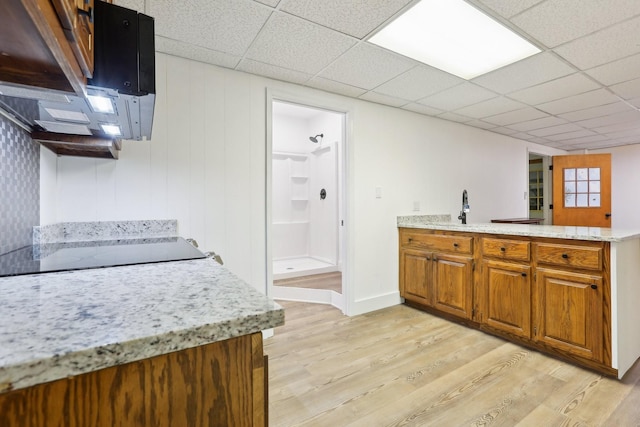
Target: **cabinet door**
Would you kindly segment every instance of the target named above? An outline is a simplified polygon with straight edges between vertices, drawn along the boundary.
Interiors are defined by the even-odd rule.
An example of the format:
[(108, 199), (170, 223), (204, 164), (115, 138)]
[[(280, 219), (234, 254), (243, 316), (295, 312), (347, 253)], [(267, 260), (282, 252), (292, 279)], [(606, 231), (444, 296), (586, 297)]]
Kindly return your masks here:
[(431, 293), (429, 287), (429, 280), (431, 273), (431, 254), (426, 252), (405, 249), (401, 251), (400, 274), (400, 280), (401, 296), (406, 299), (427, 305), (431, 305)]
[(432, 258), (433, 266), (433, 306), (442, 311), (467, 319), (471, 319), (472, 315), (473, 292), (472, 281), (472, 258), (443, 254), (434, 254)]
[(548, 269), (537, 269), (535, 310), (536, 314), (534, 335), (534, 339), (566, 352), (594, 360), (603, 361), (603, 281), (601, 276), (559, 271)]
[(483, 268), (483, 281), (486, 305), (483, 309), (483, 319), (479, 320), (492, 327), (521, 337), (531, 338), (531, 267), (527, 265), (489, 261), (484, 261)]
[(55, 8), (65, 33), (79, 65), (86, 77), (92, 77), (93, 69), (93, 35), (94, 31), (93, 14), (94, 0), (51, 0)]

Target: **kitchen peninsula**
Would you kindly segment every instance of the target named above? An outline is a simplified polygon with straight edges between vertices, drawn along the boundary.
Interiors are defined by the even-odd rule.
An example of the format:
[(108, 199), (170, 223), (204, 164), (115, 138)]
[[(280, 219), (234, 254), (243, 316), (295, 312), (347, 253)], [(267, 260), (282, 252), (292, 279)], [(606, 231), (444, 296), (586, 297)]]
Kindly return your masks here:
[(640, 356), (640, 340), (635, 328), (640, 322), (640, 230), (620, 230), (607, 228), (556, 226), (521, 224), (455, 224), (442, 216), (398, 216), (400, 260), (400, 291), (407, 304), (598, 371), (620, 379)]
[(263, 355), (261, 331), (283, 324), (283, 309), (210, 258), (4, 277), (0, 281), (0, 426), (64, 425), (69, 426), (106, 425), (266, 425), (266, 360)]

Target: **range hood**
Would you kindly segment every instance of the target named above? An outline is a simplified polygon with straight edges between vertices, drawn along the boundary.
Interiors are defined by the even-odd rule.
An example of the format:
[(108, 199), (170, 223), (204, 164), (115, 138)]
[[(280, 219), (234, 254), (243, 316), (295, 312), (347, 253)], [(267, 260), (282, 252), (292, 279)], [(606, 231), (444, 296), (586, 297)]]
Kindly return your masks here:
[[(31, 132), (33, 138), (59, 154), (84, 155), (99, 157), (100, 147), (110, 145), (110, 149), (105, 152), (103, 157), (118, 157), (114, 150), (120, 148), (120, 139), (143, 140), (151, 137), (155, 99), (155, 68), (154, 23), (153, 18), (129, 9), (101, 1), (96, 1), (94, 7), (94, 70), (83, 94), (71, 93), (0, 82), (0, 107), (6, 116), (18, 122)], [(73, 146), (94, 147), (83, 154), (81, 149), (73, 150)]]

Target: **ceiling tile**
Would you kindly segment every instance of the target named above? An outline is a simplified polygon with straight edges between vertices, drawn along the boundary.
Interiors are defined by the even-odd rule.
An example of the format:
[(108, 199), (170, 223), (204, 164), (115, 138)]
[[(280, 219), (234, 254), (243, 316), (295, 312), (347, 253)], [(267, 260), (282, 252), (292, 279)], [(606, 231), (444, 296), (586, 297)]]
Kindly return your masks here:
[(276, 7), (280, 1), (281, 0), (254, 0), (256, 1), (263, 4), (268, 5), (272, 7)]
[(242, 56), (250, 45), (273, 11), (264, 5), (248, 0), (217, 0), (204, 2), (196, 0), (186, 0), (181, 2), (158, 1), (147, 2), (149, 15), (155, 17), (155, 25), (156, 35), (202, 47), (236, 56)]
[(584, 72), (605, 85), (610, 85), (635, 79), (640, 77), (640, 53), (632, 56), (597, 67)]
[(117, 0), (113, 2), (113, 3), (123, 7), (135, 10), (142, 13), (145, 13), (145, 0)]
[(314, 0), (286, 0), (283, 4), (281, 10), (343, 33), (362, 39), (372, 31), (411, 2), (411, 0), (324, 0), (320, 1)]
[(435, 108), (416, 103), (410, 103), (403, 106), (401, 108), (422, 114), (433, 116), (440, 114), (443, 112), (442, 110)]
[(525, 105), (504, 97), (498, 97), (456, 110), (455, 111), (456, 113), (474, 118), (481, 118), (495, 115), (514, 110), (520, 109), (525, 107)]
[(500, 114), (483, 118), (483, 122), (484, 121), (498, 125), (504, 126), (516, 123), (523, 122), (548, 116), (547, 114), (536, 109), (531, 107), (527, 107), (522, 109)]
[(170, 39), (160, 36), (155, 36), (155, 51), (165, 53), (202, 62), (230, 68), (234, 68), (241, 60), (241, 56), (236, 56), (221, 52), (216, 51), (175, 40)]
[(513, 135), (518, 133), (517, 131), (504, 127), (497, 127), (489, 130), (492, 132), (493, 132), (505, 135)]
[(512, 19), (512, 22), (548, 47), (554, 47), (589, 34), (640, 13), (640, 2), (636, 0), (610, 0), (606, 1), (598, 0), (594, 1), (576, 0), (547, 0), (525, 11)]
[(640, 79), (633, 80), (611, 86), (610, 87), (611, 90), (625, 99), (632, 99), (640, 97)]
[(546, 136), (546, 138), (552, 141), (563, 141), (583, 137), (592, 136), (597, 134), (592, 131), (583, 129), (581, 130), (559, 134), (551, 135)]
[(394, 107), (400, 107), (407, 104), (407, 100), (389, 96), (369, 91), (358, 98), (360, 99), (377, 103)]
[(275, 79), (301, 84), (309, 80), (313, 76), (308, 74), (287, 69), (268, 64), (266, 64), (248, 59), (243, 59), (237, 67), (237, 70), (264, 76)]
[(635, 122), (630, 122), (618, 123), (601, 127), (593, 128), (593, 130), (599, 133), (604, 134), (614, 134), (617, 136), (625, 136), (634, 134), (640, 130), (640, 122)]
[(606, 135), (594, 134), (596, 135), (586, 136), (564, 140), (565, 144), (572, 144), (570, 145), (577, 144), (598, 143), (603, 141), (607, 141), (609, 139)]
[(312, 87), (344, 95), (351, 97), (358, 97), (366, 92), (366, 90), (331, 80), (326, 79), (319, 77), (314, 77), (306, 83), (306, 85)]
[(626, 57), (640, 52), (640, 45), (638, 42), (637, 29), (640, 28), (640, 17), (636, 17), (632, 19), (576, 40), (554, 49), (556, 53), (565, 58), (579, 68), (584, 70)]
[(509, 97), (525, 103), (534, 105), (555, 100), (565, 97), (575, 95), (596, 89), (600, 87), (597, 83), (580, 73), (576, 73), (571, 75), (554, 80), (535, 86), (524, 89), (508, 94)]
[(424, 65), (421, 65), (411, 69), (379, 86), (374, 89), (375, 92), (394, 97), (415, 101), (424, 97), (456, 85), (462, 83), (464, 80), (452, 75), (432, 67)]
[(561, 114), (558, 116), (567, 120), (574, 121), (586, 120), (588, 119), (605, 116), (622, 112), (634, 110), (630, 106), (623, 102), (619, 101), (613, 103), (571, 112)]
[(572, 123), (565, 124), (554, 126), (538, 129), (527, 131), (532, 135), (542, 137), (548, 137), (552, 135), (560, 134), (569, 132), (580, 131), (584, 129)]
[(539, 3), (544, 0), (507, 0), (509, 1), (501, 0), (478, 0), (478, 2), (485, 5), (492, 9), (501, 15), (508, 18), (513, 16)]
[(466, 123), (471, 121), (474, 120), (470, 117), (462, 115), (449, 112), (444, 112), (436, 117), (451, 121), (462, 123)]
[(332, 62), (355, 44), (354, 40), (342, 34), (338, 33), (296, 17), (281, 13), (276, 13), (267, 23), (247, 52), (246, 57), (258, 61), (310, 74), (315, 74)]
[(494, 124), (488, 123), (481, 120), (473, 120), (471, 121), (466, 123), (466, 124), (483, 129), (492, 129), (496, 127)]
[(636, 121), (640, 122), (640, 111), (635, 110), (631, 110), (624, 113), (620, 113), (613, 115), (599, 117), (577, 122), (575, 123), (586, 128), (592, 129), (613, 124), (618, 123), (623, 123), (627, 122)]
[(549, 143), (549, 142), (550, 141), (545, 138), (538, 137), (532, 136), (530, 136), (525, 140), (543, 145), (545, 145)]
[(420, 100), (419, 99), (418, 103), (445, 110), (454, 110), (499, 96), (493, 92), (469, 82), (465, 83), (449, 88)]
[(319, 76), (354, 86), (368, 89), (372, 89), (406, 71), (416, 66), (417, 62), (372, 45), (368, 43), (361, 43), (350, 50), (319, 74)]
[(603, 105), (615, 102), (620, 99), (603, 88), (593, 91), (538, 105), (538, 108), (551, 114), (559, 114), (588, 108), (600, 105)]
[(471, 81), (479, 85), (503, 94), (509, 93), (555, 79), (575, 72), (576, 70), (549, 52), (543, 52), (476, 78)]
[(558, 125), (567, 123), (567, 121), (563, 119), (557, 117), (551, 116), (538, 119), (509, 125), (508, 127), (516, 130), (526, 132), (531, 130), (544, 128)]
[(629, 103), (638, 108), (640, 108), (640, 98), (634, 98), (636, 99), (632, 99), (628, 100)]

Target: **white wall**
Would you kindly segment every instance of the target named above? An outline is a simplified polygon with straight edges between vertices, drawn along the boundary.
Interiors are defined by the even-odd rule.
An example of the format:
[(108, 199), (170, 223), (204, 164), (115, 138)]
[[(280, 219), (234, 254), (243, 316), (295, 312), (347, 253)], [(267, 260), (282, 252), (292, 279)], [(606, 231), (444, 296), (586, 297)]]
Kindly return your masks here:
[[(528, 150), (546, 154), (565, 154), (559, 151), (462, 125), (392, 108), (157, 53), (157, 99), (152, 142), (124, 142), (120, 161), (44, 156), (42, 168), (50, 180), (46, 185), (57, 196), (41, 198), (42, 222), (177, 218), (181, 235), (196, 238), (203, 249), (219, 252), (231, 270), (260, 290), (266, 288), (265, 237), (265, 182), (267, 89), (329, 106), (342, 106), (348, 113), (346, 150), (347, 178), (347, 270), (347, 308), (349, 315), (398, 303), (398, 261), (396, 215), (412, 213), (413, 201), (419, 201), (422, 213), (459, 215), (462, 189), (469, 190), (469, 222), (485, 222), (492, 218), (525, 216), (528, 208), (526, 199)], [(375, 189), (382, 187), (382, 199), (375, 198)]]

